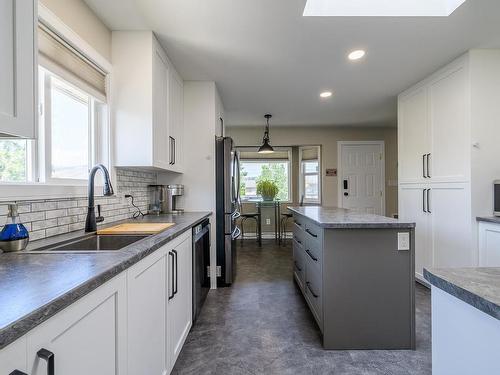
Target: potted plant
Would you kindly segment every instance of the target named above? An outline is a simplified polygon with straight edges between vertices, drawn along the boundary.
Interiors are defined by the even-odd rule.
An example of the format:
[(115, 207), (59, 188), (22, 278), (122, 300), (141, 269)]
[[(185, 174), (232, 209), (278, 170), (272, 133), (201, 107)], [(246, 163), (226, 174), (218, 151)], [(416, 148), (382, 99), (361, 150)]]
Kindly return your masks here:
[(257, 194), (261, 195), (261, 196), (264, 201), (273, 201), (278, 193), (279, 190), (277, 185), (274, 181), (266, 180), (262, 180), (258, 181), (256, 186), (257, 190)]

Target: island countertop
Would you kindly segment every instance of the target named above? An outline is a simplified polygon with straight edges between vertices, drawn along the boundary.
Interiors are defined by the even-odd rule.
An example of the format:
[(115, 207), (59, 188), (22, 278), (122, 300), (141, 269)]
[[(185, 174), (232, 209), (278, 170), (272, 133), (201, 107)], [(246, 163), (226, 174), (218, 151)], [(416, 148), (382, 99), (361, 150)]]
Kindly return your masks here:
[(424, 269), (424, 277), (432, 285), (442, 290), (493, 317), (500, 320), (500, 268), (478, 267), (476, 268), (430, 269)]
[[(102, 253), (42, 253), (38, 254), (25, 252), (0, 254), (0, 350), (38, 325), (128, 268), (176, 237), (192, 228), (212, 214), (208, 212), (187, 212), (180, 215), (147, 216), (143, 219), (118, 221), (107, 225), (110, 226), (126, 222), (173, 222), (175, 225), (157, 234), (149, 236), (118, 251)], [(28, 250), (82, 235), (83, 230), (34, 242), (29, 246)]]
[(333, 207), (313, 206), (289, 206), (288, 209), (294, 213), (301, 215), (311, 220), (323, 228), (342, 229), (359, 229), (382, 228), (406, 228), (410, 229), (415, 227), (415, 223), (411, 222), (405, 222), (395, 219), (378, 215), (364, 213), (353, 210)]

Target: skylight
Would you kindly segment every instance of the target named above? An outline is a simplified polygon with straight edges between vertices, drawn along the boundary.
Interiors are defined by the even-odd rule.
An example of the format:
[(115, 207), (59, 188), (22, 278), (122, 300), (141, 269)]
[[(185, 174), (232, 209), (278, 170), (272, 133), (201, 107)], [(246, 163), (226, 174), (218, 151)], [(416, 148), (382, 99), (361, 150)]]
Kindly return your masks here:
[(386, 16), (390, 17), (401, 16), (437, 16), (443, 17), (451, 15), (457, 8), (463, 4), (466, 0), (308, 0), (302, 16)]

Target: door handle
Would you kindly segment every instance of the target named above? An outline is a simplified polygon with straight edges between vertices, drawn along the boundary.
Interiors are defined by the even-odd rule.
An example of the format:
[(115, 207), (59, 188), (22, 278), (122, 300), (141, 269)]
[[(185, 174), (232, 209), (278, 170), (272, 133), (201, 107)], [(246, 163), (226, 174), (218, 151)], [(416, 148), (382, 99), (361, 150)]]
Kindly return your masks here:
[(176, 250), (172, 250), (172, 252), (175, 256), (175, 290), (173, 291), (173, 295), (177, 294), (178, 292), (178, 254)]
[(343, 186), (344, 190), (348, 190), (348, 181), (349, 180), (345, 179), (343, 181)]
[(175, 295), (174, 290), (174, 281), (175, 283), (174, 276), (174, 254), (170, 251), (168, 255), (172, 258), (171, 267), (171, 282), (172, 288), (172, 292), (171, 296), (169, 291), (168, 301), (169, 300), (171, 300), (174, 296)]
[(55, 373), (55, 357), (54, 353), (46, 349), (42, 348), (37, 353), (37, 357), (47, 362), (47, 375), (54, 375)]

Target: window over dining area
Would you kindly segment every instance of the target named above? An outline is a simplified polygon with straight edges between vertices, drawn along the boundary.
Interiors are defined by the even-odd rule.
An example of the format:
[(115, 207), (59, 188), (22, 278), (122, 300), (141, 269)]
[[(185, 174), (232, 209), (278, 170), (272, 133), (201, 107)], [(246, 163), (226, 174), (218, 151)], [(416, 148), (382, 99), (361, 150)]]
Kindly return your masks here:
[(259, 154), (255, 149), (245, 148), (239, 148), (240, 162), (240, 194), (243, 201), (259, 200), (261, 197), (257, 190), (258, 183), (263, 180), (272, 181), (277, 185), (278, 191), (276, 198), (284, 202), (291, 202), (291, 148), (281, 148), (275, 147), (275, 152), (270, 154)]

